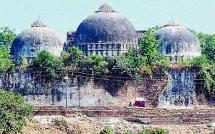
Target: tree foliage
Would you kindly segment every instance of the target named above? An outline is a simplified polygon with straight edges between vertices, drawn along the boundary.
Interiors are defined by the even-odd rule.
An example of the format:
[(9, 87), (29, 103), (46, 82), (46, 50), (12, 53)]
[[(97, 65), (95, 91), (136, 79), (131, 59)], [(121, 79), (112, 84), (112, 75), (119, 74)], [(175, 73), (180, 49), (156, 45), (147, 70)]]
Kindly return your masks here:
[(148, 31), (144, 33), (144, 35), (139, 44), (139, 52), (141, 56), (147, 57), (146, 64), (151, 64), (156, 56), (160, 54), (159, 53), (157, 49), (159, 44), (160, 44), (158, 40), (155, 37), (155, 31), (154, 31), (150, 29), (149, 31), (148, 29)]
[(34, 73), (35, 78), (44, 84), (51, 84), (55, 81), (53, 80), (61, 79), (62, 77), (63, 61), (59, 58), (55, 57), (49, 52), (45, 50), (38, 52), (32, 62), (30, 66), (30, 69), (32, 69)]
[(150, 75), (151, 75), (152, 71), (152, 70), (155, 66), (158, 67), (163, 67), (169, 65), (169, 58), (166, 57), (162, 55), (158, 52), (158, 47), (160, 43), (156, 38), (155, 35), (155, 31), (154, 29), (150, 29), (146, 32), (145, 32), (143, 37), (141, 40), (137, 49), (133, 48), (130, 48), (130, 50), (128, 52), (121, 56), (115, 58), (116, 62), (116, 65), (113, 67), (117, 70), (122, 70), (122, 73), (126, 74), (126, 73), (131, 77), (139, 78), (141, 74), (140, 71), (141, 69), (145, 69), (142, 71)]
[(206, 34), (202, 33), (199, 33), (195, 35), (198, 37), (198, 38), (200, 42), (202, 50), (202, 53), (206, 55), (208, 59), (213, 60), (215, 63), (215, 35)]
[(107, 65), (108, 64), (103, 56), (95, 55), (91, 55), (84, 58), (84, 59), (80, 61), (80, 63), (81, 71), (84, 72), (92, 74), (92, 75), (103, 76), (107, 75), (108, 72)]
[(15, 37), (16, 36), (14, 32), (7, 27), (3, 27), (1, 28), (0, 29), (0, 73), (5, 73), (8, 69), (12, 69), (14, 65), (13, 66), (12, 58), (10, 54), (10, 49), (12, 45), (12, 43)]
[(4, 73), (8, 70), (14, 69), (13, 68), (14, 66), (11, 55), (2, 47), (0, 45), (0, 73)]
[(204, 80), (204, 88), (205, 88), (207, 92), (210, 97), (215, 98), (215, 35), (211, 35), (202, 33), (195, 33), (199, 40), (201, 45), (202, 51), (202, 56), (198, 58), (196, 58), (192, 61), (192, 65), (198, 68), (199, 68), (199, 77)]
[(28, 119), (30, 119), (32, 111), (32, 106), (29, 105), (24, 103), (24, 99), (21, 95), (12, 93), (12, 92), (5, 91), (1, 89), (0, 90), (0, 129), (0, 133), (2, 130), (3, 134), (6, 134), (10, 132), (20, 132), (24, 125), (25, 126), (26, 124)]
[(16, 35), (13, 30), (12, 30), (7, 27), (4, 27), (0, 28), (0, 47), (3, 47), (9, 54), (10, 52), (11, 47)]
[(71, 47), (64, 55), (64, 65), (70, 68), (69, 69), (69, 70), (75, 72), (75, 71), (78, 72), (87, 73), (91, 75), (97, 75), (101, 76), (102, 75), (106, 75), (108, 72), (107, 67), (107, 63), (104, 57), (102, 56), (96, 55), (84, 56), (84, 55), (83, 51), (82, 51), (76, 47)]
[(147, 65), (158, 66), (165, 66), (169, 64), (170, 63), (169, 58), (168, 58), (163, 55), (159, 53), (158, 48), (158, 47), (160, 44), (159, 40), (156, 39), (155, 35), (156, 31), (154, 29), (150, 29), (146, 32), (145, 32), (143, 37), (140, 42), (139, 47), (140, 47), (139, 50), (140, 56), (143, 56), (147, 58), (145, 59), (147, 59), (145, 64)]
[(118, 56), (114, 58), (115, 62), (115, 64), (112, 68), (112, 71), (117, 72), (119, 72), (121, 76), (125, 76), (138, 78), (140, 77), (139, 74), (139, 68), (143, 65), (144, 65), (147, 59), (146, 57), (141, 56), (137, 56), (131, 52), (134, 50), (132, 49), (130, 50), (129, 51), (129, 52), (124, 55)]
[(67, 51), (64, 53), (64, 64), (67, 66), (73, 66), (78, 64), (78, 62), (84, 58), (84, 54), (83, 51), (82, 51), (76, 47), (72, 46), (74, 47), (72, 47)]
[(199, 75), (197, 75), (201, 78), (199, 79), (203, 79), (204, 88), (206, 89), (208, 94), (211, 95), (215, 95), (215, 66), (214, 62), (209, 59), (204, 55), (200, 57), (199, 58), (195, 58), (192, 62), (193, 66), (199, 69)]

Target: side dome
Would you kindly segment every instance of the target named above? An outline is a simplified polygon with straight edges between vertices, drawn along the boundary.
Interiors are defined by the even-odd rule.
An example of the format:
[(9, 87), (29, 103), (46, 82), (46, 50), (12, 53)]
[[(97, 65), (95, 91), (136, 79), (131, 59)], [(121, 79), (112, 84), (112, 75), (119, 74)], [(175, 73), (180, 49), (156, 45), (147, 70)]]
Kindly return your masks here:
[(106, 4), (104, 4), (92, 15), (86, 18), (79, 26), (76, 32), (75, 41), (77, 45), (80, 45), (92, 43), (110, 43), (117, 44), (115, 43), (124, 44), (137, 44), (137, 34), (133, 26), (126, 18), (119, 15), (113, 8)]
[(41, 21), (37, 20), (31, 26), (31, 28), (29, 28), (18, 34), (13, 42), (13, 44), (11, 50), (11, 54), (13, 55), (16, 64), (20, 64), (19, 63), (20, 58), (26, 58), (28, 62), (29, 63), (30, 63), (36, 52), (40, 50), (46, 50), (53, 54), (54, 56), (59, 57), (60, 57), (63, 50), (64, 44), (64, 40), (53, 30), (49, 28), (44, 24)]
[(193, 57), (197, 57), (201, 56), (201, 49), (199, 40), (188, 30), (179, 25), (177, 22), (173, 21), (172, 21), (165, 25), (156, 33), (156, 37), (159, 41), (160, 39), (160, 45), (158, 49), (159, 49), (160, 53), (165, 55), (169, 56), (171, 60), (173, 63), (177, 63), (181, 59), (185, 58), (188, 59), (192, 59)]

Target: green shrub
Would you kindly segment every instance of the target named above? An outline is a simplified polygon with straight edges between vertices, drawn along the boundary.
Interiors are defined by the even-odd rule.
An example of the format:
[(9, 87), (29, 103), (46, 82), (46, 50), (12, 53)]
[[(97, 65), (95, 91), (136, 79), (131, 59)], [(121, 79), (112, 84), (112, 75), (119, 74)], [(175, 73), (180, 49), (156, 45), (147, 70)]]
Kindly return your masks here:
[(112, 134), (112, 130), (110, 128), (106, 128), (102, 130), (101, 130), (99, 134)]
[(207, 126), (209, 128), (213, 127), (212, 126), (212, 123), (208, 123)]
[(0, 90), (0, 130), (1, 132), (2, 130), (3, 134), (7, 134), (10, 132), (14, 132), (16, 133), (21, 131), (23, 127), (24, 126), (25, 126), (28, 119), (30, 119), (32, 112), (32, 106), (25, 104), (24, 99), (21, 95), (12, 93), (12, 92), (5, 91), (1, 89)]
[(152, 134), (166, 134), (165, 130), (163, 129), (155, 129), (155, 130), (150, 133)]
[(165, 130), (163, 129), (156, 129), (152, 131), (144, 130), (146, 131), (142, 130), (144, 131), (132, 132), (128, 131), (125, 133), (123, 134), (166, 134)]

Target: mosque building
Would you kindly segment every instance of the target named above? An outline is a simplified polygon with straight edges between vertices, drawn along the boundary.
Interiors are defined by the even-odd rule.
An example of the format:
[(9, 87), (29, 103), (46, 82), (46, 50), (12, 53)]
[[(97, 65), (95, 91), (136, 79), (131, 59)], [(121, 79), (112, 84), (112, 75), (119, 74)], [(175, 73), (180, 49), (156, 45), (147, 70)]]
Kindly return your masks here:
[(63, 38), (62, 38), (53, 30), (47, 27), (42, 21), (38, 20), (31, 25), (31, 27), (18, 34), (13, 42), (11, 50), (11, 54), (13, 55), (15, 63), (18, 64), (19, 64), (21, 58), (25, 58), (29, 64), (32, 60), (32, 59), (39, 50), (46, 50), (50, 52), (52, 54), (57, 57), (60, 57), (62, 52), (63, 52), (64, 42)]
[[(11, 54), (12, 54), (16, 65), (20, 65), (20, 59), (25, 58), (29, 64), (39, 50), (46, 50), (55, 56), (58, 57), (62, 56), (63, 51), (74, 45), (81, 49), (86, 56), (94, 54), (105, 56), (117, 56), (122, 54), (132, 47), (138, 48), (138, 44), (145, 31), (136, 31), (131, 23), (126, 18), (119, 15), (112, 7), (107, 4), (103, 4), (96, 12), (81, 22), (76, 31), (70, 32), (67, 33), (67, 43), (53, 30), (47, 27), (42, 21), (38, 20), (33, 23), (30, 28), (25, 30), (16, 36), (11, 48)], [(103, 85), (95, 86), (92, 80), (88, 84), (81, 87), (80, 86), (77, 75), (77, 80), (71, 80), (69, 85), (65, 83), (65, 89), (62, 82), (57, 83), (49, 90), (52, 91), (50, 96), (38, 95), (36, 98), (34, 93), (26, 95), (26, 101), (35, 105), (55, 105), (64, 106), (65, 102), (67, 107), (67, 99), (69, 99), (68, 105), (72, 107), (81, 105), (84, 106), (109, 106), (113, 104), (115, 105), (126, 106), (137, 97), (143, 97), (153, 105), (160, 108), (182, 108), (193, 107), (193, 98), (195, 94), (195, 77), (196, 71), (189, 67), (185, 68), (169, 68), (167, 71), (168, 80), (164, 79), (163, 81), (154, 82), (144, 82), (136, 85), (136, 81), (130, 81), (130, 85), (126, 83), (127, 87), (123, 87), (126, 91), (119, 92), (119, 94), (115, 96), (108, 92), (107, 87), (110, 85), (111, 90), (119, 87), (115, 87), (119, 83), (111, 84), (115, 81), (102, 82)], [(183, 59), (190, 59), (201, 56), (201, 50), (200, 43), (196, 37), (188, 30), (180, 25), (175, 21), (171, 21), (156, 32), (156, 37), (160, 42), (158, 49), (160, 53), (169, 57), (172, 63), (178, 63)], [(17, 74), (13, 76), (13, 91), (26, 91), (32, 88), (32, 91), (40, 91), (41, 86), (39, 86), (30, 75), (17, 72)], [(147, 83), (151, 84), (150, 89)], [(0, 87), (2, 82), (0, 77)], [(144, 96), (142, 91), (147, 94)], [(147, 100), (147, 96), (151, 98)], [(153, 93), (152, 96), (149, 94)], [(158, 94), (158, 89), (160, 93)]]
[[(64, 47), (66, 49), (74, 45), (81, 49), (85, 54), (86, 56), (94, 54), (106, 56), (116, 56), (120, 55), (124, 53), (131, 47), (138, 48), (138, 43), (140, 39), (143, 35), (145, 31), (136, 31), (133, 26), (126, 18), (119, 15), (112, 7), (107, 4), (103, 4), (95, 13), (87, 18), (81, 22), (76, 31), (70, 32), (67, 33), (67, 45), (65, 46), (64, 40), (53, 30), (47, 27), (44, 23), (39, 20), (35, 21), (31, 26), (31, 27), (25, 30), (16, 36), (11, 49), (11, 52), (15, 60), (15, 64), (19, 64), (20, 58), (26, 58), (29, 64), (35, 55), (38, 50), (47, 50), (55, 56), (60, 57), (63, 52)], [(157, 31), (156, 36), (157, 39), (160, 40), (160, 44), (159, 48), (160, 53), (170, 57), (172, 63), (176, 63), (182, 59), (197, 57), (201, 55), (201, 49), (200, 44), (197, 38), (188, 30), (179, 25), (176, 21), (172, 21), (165, 25), (161, 29)]]
[[(84, 51), (85, 55), (98, 54), (98, 55), (109, 56), (119, 55), (125, 53), (130, 47), (134, 47), (137, 46), (138, 42), (138, 36), (133, 26), (126, 18), (121, 16), (110, 6), (106, 4), (103, 4), (94, 14), (86, 18), (78, 27), (76, 32), (68, 32), (68, 42), (72, 45), (74, 44), (82, 50)], [(141, 34), (142, 30), (138, 32)]]

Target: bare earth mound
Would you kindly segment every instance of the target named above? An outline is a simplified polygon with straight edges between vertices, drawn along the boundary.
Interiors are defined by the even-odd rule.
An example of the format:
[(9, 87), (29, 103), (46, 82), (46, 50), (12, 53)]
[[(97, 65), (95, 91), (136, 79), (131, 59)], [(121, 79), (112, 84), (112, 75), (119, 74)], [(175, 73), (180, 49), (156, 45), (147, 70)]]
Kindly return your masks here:
[(82, 115), (78, 114), (71, 117), (65, 117), (61, 116), (51, 117), (46, 116), (42, 117), (34, 117), (33, 121), (26, 127), (24, 128), (23, 133), (24, 134), (98, 134), (101, 129), (108, 127), (112, 129), (113, 133), (122, 134), (126, 132), (127, 131), (131, 131), (136, 132), (139, 130), (151, 130), (157, 128), (164, 128), (167, 132), (169, 134), (208, 134), (213, 133), (214, 126), (208, 128), (207, 124), (187, 125), (170, 125), (172, 124), (158, 125), (146, 124), (138, 122), (133, 122), (127, 121), (121, 118), (117, 118), (115, 117), (111, 118), (89, 117)]

